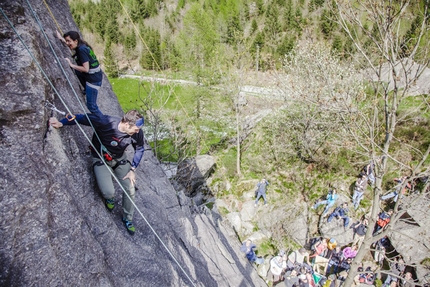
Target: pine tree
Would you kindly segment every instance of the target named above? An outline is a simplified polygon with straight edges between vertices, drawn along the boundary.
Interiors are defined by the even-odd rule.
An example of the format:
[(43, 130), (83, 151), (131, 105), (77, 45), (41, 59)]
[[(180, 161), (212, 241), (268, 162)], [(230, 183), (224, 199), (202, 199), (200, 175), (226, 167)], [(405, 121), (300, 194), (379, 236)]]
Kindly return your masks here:
[(271, 40), (276, 40), (277, 36), (281, 29), (281, 26), (279, 22), (279, 9), (275, 2), (272, 2), (268, 7), (266, 11), (266, 15), (265, 20), (266, 18), (265, 28), (265, 32), (267, 33)]
[(103, 59), (105, 73), (110, 77), (115, 78), (119, 76), (119, 70), (116, 58), (114, 53), (113, 52), (112, 46), (110, 41), (106, 41), (104, 52), (104, 61)]
[(251, 34), (256, 33), (254, 32), (258, 30), (258, 25), (256, 19), (254, 19), (252, 20), (251, 29)]

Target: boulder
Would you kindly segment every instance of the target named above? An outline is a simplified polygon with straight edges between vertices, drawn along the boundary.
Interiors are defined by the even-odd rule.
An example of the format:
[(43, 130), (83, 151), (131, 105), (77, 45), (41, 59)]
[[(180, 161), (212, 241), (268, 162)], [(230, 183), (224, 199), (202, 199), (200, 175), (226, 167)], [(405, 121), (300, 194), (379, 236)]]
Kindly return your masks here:
[(178, 165), (177, 172), (175, 179), (180, 184), (185, 187), (185, 192), (188, 196), (192, 197), (196, 192), (199, 187), (200, 189), (202, 185), (206, 185), (206, 180), (211, 174), (214, 170), (215, 166), (215, 160), (212, 156), (208, 155), (200, 155), (192, 159), (185, 160)]

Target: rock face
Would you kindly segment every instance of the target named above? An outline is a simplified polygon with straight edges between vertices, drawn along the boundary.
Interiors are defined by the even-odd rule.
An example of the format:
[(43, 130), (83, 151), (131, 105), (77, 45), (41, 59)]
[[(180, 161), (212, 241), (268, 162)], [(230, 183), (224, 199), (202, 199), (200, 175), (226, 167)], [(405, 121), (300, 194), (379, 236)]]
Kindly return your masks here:
[(206, 180), (211, 174), (214, 170), (215, 166), (215, 161), (213, 157), (209, 155), (200, 155), (192, 159), (186, 160), (180, 163), (178, 166), (176, 178), (177, 182), (181, 184), (185, 189), (185, 194), (189, 196), (195, 196), (200, 189), (205, 187)]
[[(66, 127), (59, 130), (47, 129), (47, 119), (56, 113), (43, 107), (47, 99), (63, 111), (82, 113), (85, 102), (78, 89), (78, 80), (62, 58), (71, 56), (69, 50), (53, 36), (57, 27), (43, 1), (29, 1), (41, 23), (53, 50), (49, 46), (26, 1), (0, 1), (0, 6), (28, 47), (28, 52), (4, 17), (0, 24), (0, 84), (2, 88), (0, 102), (1, 161), (0, 166), (0, 213), (2, 217), (0, 228), (0, 286), (267, 286), (239, 251), (240, 245), (232, 229), (225, 225), (217, 214), (207, 210), (203, 213), (193, 213), (190, 208), (190, 201), (183, 193), (175, 192), (152, 153), (147, 150), (137, 172), (136, 210), (134, 221), (137, 230), (135, 236), (128, 235), (121, 221), (121, 193), (118, 187), (115, 199), (117, 206), (111, 214), (107, 211), (94, 181), (86, 136), (91, 137), (91, 128)], [(62, 31), (78, 30), (71, 17), (66, 0), (46, 0)], [(106, 114), (120, 116), (122, 111), (106, 77), (98, 99), (100, 110)]]

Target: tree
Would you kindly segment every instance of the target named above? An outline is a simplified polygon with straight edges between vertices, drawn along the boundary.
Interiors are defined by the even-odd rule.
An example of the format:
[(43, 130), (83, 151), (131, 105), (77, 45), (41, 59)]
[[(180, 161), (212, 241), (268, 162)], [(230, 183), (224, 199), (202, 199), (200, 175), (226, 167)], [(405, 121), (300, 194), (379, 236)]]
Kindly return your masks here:
[(264, 29), (269, 39), (270, 39), (276, 42), (278, 33), (280, 33), (281, 27), (280, 23), (279, 22), (279, 7), (277, 6), (275, 1), (273, 1), (268, 7), (266, 11), (265, 23), (265, 27)]
[(184, 26), (179, 38), (177, 47), (181, 53), (182, 63), (185, 68), (188, 68), (194, 72), (198, 83), (208, 80), (212, 77), (213, 72), (210, 68), (210, 65), (215, 58), (219, 44), (219, 36), (216, 30), (213, 22), (213, 18), (211, 14), (203, 10), (199, 3), (194, 3), (187, 13), (184, 18)]
[(119, 70), (116, 58), (115, 59), (115, 54), (113, 53), (112, 46), (110, 41), (106, 41), (106, 43), (104, 51), (104, 60), (103, 62), (105, 67), (105, 71), (108, 76), (114, 78), (119, 76)]
[[(401, 42), (404, 36), (398, 28), (408, 22), (408, 7), (414, 3), (408, 0), (390, 1), (382, 1), (364, 0), (353, 5), (347, 1), (336, 1), (336, 5), (338, 22), (353, 43), (358, 55), (354, 58), (360, 66), (368, 67), (367, 75), (373, 75), (369, 80), (371, 91), (366, 101), (372, 103), (364, 109), (357, 104), (352, 108), (357, 109), (357, 120), (349, 130), (351, 135), (357, 140), (363, 153), (376, 163), (375, 168), (376, 182), (374, 187), (370, 221), (368, 225), (373, 226), (379, 213), (380, 197), (383, 191), (383, 184), (390, 170), (399, 170), (408, 175), (410, 180), (429, 175), (430, 171), (428, 165), (430, 146), (429, 142), (422, 146), (414, 146), (412, 142), (402, 146), (403, 152), (407, 151), (410, 155), (409, 161), (395, 152), (396, 146), (400, 145), (398, 132), (405, 123), (412, 120), (411, 114), (402, 114), (402, 108), (410, 98), (413, 86), (429, 63), (429, 45), (428, 41), (423, 45), (419, 44), (429, 32), (428, 11), (428, 4), (421, 6), (418, 13), (423, 16), (419, 24), (419, 31), (416, 35), (416, 42), (411, 44), (408, 55), (402, 55), (402, 47)], [(382, 233), (374, 237), (370, 228), (367, 232), (363, 243), (351, 267), (345, 286), (351, 286), (358, 266), (373, 242), (385, 236), (406, 236), (398, 226), (408, 211), (408, 205), (413, 203), (417, 199), (424, 196), (426, 188), (420, 193), (408, 199), (410, 202), (400, 208), (401, 199), (395, 204), (393, 219)], [(373, 33), (366, 29), (364, 21), (373, 23)], [(428, 103), (416, 104), (416, 110), (421, 111), (422, 106)], [(365, 45), (366, 41), (370, 41), (372, 45), (371, 51)], [(423, 244), (410, 238), (417, 246)], [(358, 11), (364, 11), (364, 15)], [(428, 217), (428, 211), (424, 211)]]
[(141, 34), (144, 35), (144, 42), (145, 48), (142, 53), (141, 58), (139, 62), (142, 68), (150, 70), (159, 70), (161, 66), (161, 51), (160, 47), (161, 43), (161, 38), (159, 32), (150, 28), (147, 29), (143, 28)]

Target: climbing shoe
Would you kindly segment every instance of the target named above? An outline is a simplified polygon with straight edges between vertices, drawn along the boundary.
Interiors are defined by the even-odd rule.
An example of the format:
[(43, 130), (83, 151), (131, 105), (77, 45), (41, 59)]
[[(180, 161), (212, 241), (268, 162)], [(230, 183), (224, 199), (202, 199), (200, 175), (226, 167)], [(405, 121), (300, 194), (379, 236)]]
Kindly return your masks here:
[(106, 207), (109, 211), (112, 211), (113, 210), (115, 206), (115, 202), (114, 198), (110, 198), (112, 199), (105, 199), (105, 203)]
[(134, 235), (135, 231), (135, 227), (133, 226), (132, 222), (124, 218), (122, 220), (124, 223), (126, 227), (128, 232), (130, 235)]

